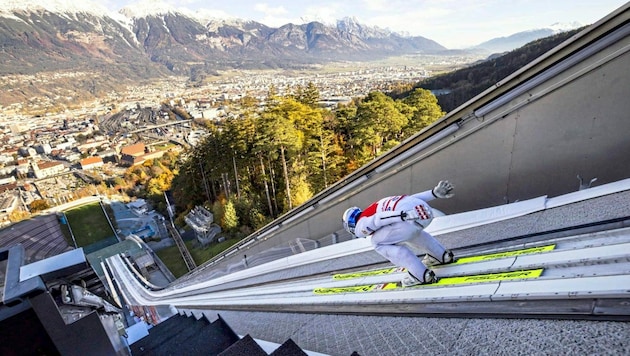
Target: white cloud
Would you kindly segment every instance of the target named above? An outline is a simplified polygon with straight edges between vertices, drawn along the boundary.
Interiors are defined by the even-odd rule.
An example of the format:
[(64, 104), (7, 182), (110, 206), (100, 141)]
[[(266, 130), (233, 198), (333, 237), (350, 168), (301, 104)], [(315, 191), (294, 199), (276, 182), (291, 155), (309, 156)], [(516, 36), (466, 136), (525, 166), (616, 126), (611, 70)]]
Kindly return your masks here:
[(229, 19), (236, 18), (236, 16), (229, 14), (224, 11), (220, 10), (213, 10), (201, 9), (193, 12), (196, 18), (200, 19), (204, 21), (209, 21), (213, 19)]
[(279, 27), (288, 23), (299, 23), (299, 20), (297, 20), (288, 16), (289, 12), (283, 5), (273, 7), (266, 3), (256, 3), (253, 8), (256, 12), (263, 13), (256, 20), (266, 25), (274, 27)]
[(388, 9), (392, 3), (391, 1), (383, 0), (363, 0), (364, 8), (371, 11), (380, 11)]
[(301, 19), (305, 22), (316, 21), (321, 22), (325, 24), (335, 24), (337, 20), (343, 17), (339, 12), (340, 7), (338, 3), (334, 3), (327, 6), (310, 6), (305, 9), (303, 18)]
[[(448, 48), (461, 48), (475, 45), (481, 42), (480, 38), (487, 39), (501, 35), (507, 35), (506, 29), (515, 16), (502, 16), (501, 12), (508, 4), (503, 5), (495, 0), (432, 0), (410, 1), (391, 0), (386, 7), (364, 19), (365, 23), (398, 32), (421, 36), (434, 40)], [(365, 0), (375, 2), (374, 6), (378, 5), (378, 0)]]
[(287, 14), (288, 14), (288, 12), (284, 6), (280, 6), (272, 7), (270, 6), (266, 3), (259, 3), (254, 6), (254, 10), (261, 12), (266, 16), (283, 16)]

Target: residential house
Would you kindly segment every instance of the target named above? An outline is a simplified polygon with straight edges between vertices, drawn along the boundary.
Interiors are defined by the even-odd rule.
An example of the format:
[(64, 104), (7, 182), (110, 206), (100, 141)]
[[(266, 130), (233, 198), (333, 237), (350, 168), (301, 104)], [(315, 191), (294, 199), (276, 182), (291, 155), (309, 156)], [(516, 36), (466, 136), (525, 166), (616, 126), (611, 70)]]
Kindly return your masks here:
[(50, 144), (48, 143), (40, 143), (42, 144), (35, 145), (36, 152), (42, 154), (51, 154), (52, 148)]
[(4, 183), (0, 184), (0, 194), (7, 192), (15, 191), (19, 189), (18, 186), (17, 182), (13, 181), (13, 182)]
[(30, 167), (29, 161), (26, 159), (18, 159), (17, 161), (17, 165), (15, 168), (17, 174), (20, 175), (25, 176), (28, 174)]
[(145, 159), (143, 156), (146, 152), (146, 148), (144, 143), (137, 143), (132, 145), (122, 147), (121, 152), (121, 157), (120, 164), (124, 166), (132, 166), (143, 163)]
[(10, 213), (17, 207), (19, 200), (19, 188), (16, 182), (13, 182), (0, 184), (0, 213)]
[(80, 153), (76, 152), (65, 151), (67, 152), (63, 152), (58, 155), (59, 159), (62, 159), (72, 163), (79, 161), (81, 157)]
[(81, 169), (86, 170), (98, 168), (102, 167), (104, 163), (102, 158), (99, 156), (92, 156), (81, 160), (80, 163)]
[(39, 179), (49, 177), (62, 172), (67, 169), (61, 162), (55, 161), (40, 161), (38, 162), (33, 162), (32, 166), (35, 177)]
[(86, 152), (90, 152), (90, 150), (100, 148), (98, 147), (105, 146), (109, 146), (109, 141), (103, 140), (98, 141), (94, 140), (89, 140), (84, 143), (80, 145), (77, 145), (76, 147), (78, 151), (83, 153)]
[(0, 196), (0, 213), (11, 213), (17, 206), (19, 201), (18, 196), (15, 195), (17, 194), (6, 194), (8, 195), (4, 195)]
[(11, 176), (10, 177), (2, 178), (0, 178), (0, 187), (1, 187), (8, 184), (15, 183), (16, 181), (15, 177)]
[(15, 173), (18, 166), (14, 163), (10, 163), (1, 167), (0, 168), (0, 175), (4, 176), (8, 176), (13, 174)]
[(18, 151), (21, 156), (24, 157), (33, 157), (37, 156), (37, 152), (36, 151), (33, 147), (29, 146), (24, 146), (26, 147), (20, 147)]

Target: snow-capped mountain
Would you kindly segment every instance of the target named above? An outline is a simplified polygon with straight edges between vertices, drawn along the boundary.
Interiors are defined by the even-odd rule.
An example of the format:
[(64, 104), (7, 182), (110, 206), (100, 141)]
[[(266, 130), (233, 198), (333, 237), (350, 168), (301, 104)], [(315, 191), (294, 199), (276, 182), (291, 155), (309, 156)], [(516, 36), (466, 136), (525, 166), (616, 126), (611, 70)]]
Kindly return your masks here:
[(585, 26), (584, 25), (578, 22), (570, 22), (568, 23), (555, 23), (549, 26), (548, 29), (551, 29), (556, 34), (561, 32), (565, 32), (579, 28), (583, 26)]
[(10, 0), (1, 2), (0, 17), (3, 25), (0, 29), (0, 40), (8, 45), (0, 56), (3, 63), (2, 69), (3, 74), (20, 73), (34, 73), (44, 69), (52, 70), (63, 69), (88, 68), (101, 63), (123, 63), (143, 53), (133, 33), (125, 22), (123, 17), (116, 18), (107, 9), (96, 3), (89, 0), (80, 2), (65, 0), (51, 0), (44, 2), (32, 0)]
[(360, 38), (366, 39), (371, 38), (382, 38), (392, 35), (391, 31), (386, 30), (375, 27), (366, 26), (359, 23), (357, 19), (353, 17), (346, 17), (342, 19), (337, 21), (336, 25), (336, 29), (343, 33), (347, 33), (356, 35)]
[(137, 3), (128, 5), (119, 10), (119, 13), (129, 18), (141, 18), (171, 14), (184, 14), (190, 17), (193, 13), (184, 9), (178, 9), (166, 3), (156, 1), (146, 0)]
[(495, 38), (475, 46), (473, 47), (478, 50), (484, 50), (493, 53), (500, 53), (512, 50), (520, 47), (532, 41), (559, 33), (564, 32), (582, 27), (581, 23), (575, 22), (569, 23), (555, 23), (546, 28), (534, 29), (520, 32), (504, 37)]
[[(0, 9), (0, 16), (8, 20), (7, 26), (0, 31), (0, 35), (9, 41), (18, 44), (18, 52), (31, 53), (34, 47), (45, 50), (40, 60), (59, 55), (67, 57), (80, 57), (91, 54), (106, 61), (123, 55), (128, 58), (138, 55), (137, 51), (141, 51), (143, 56), (177, 74), (184, 74), (190, 71), (190, 64), (219, 67), (234, 66), (236, 62), (241, 66), (267, 66), (273, 61), (273, 66), (296, 65), (334, 59), (372, 59), (378, 56), (406, 54), (412, 52), (434, 53), (446, 49), (433, 41), (419, 37), (404, 37), (379, 28), (361, 25), (355, 19), (347, 18), (339, 21), (335, 27), (314, 22), (299, 25), (289, 24), (275, 29), (256, 22), (236, 19), (217, 19), (212, 17), (210, 12), (194, 12), (177, 8), (157, 1), (145, 1), (125, 7), (117, 13), (112, 13), (94, 1), (52, 0), (44, 2), (40, 0), (5, 0)], [(51, 63), (51, 69), (65, 67), (58, 63)], [(36, 71), (39, 66), (31, 66)], [(15, 64), (26, 58), (20, 58)]]
[(11, 96), (13, 102), (20, 102), (34, 95), (58, 96), (62, 87), (66, 97), (72, 97), (76, 93), (96, 95), (111, 91), (121, 85), (172, 74), (189, 76), (193, 81), (219, 69), (236, 68), (298, 68), (306, 65), (339, 59), (348, 60), (372, 60), (376, 58), (411, 53), (437, 53), (446, 49), (436, 42), (420, 37), (406, 37), (373, 27), (361, 25), (355, 19), (343, 19), (336, 25), (327, 25), (317, 22), (290, 24), (275, 28), (253, 21), (215, 17), (211, 11), (190, 12), (154, 1), (146, 1), (112, 12), (92, 0), (1, 0), (0, 5), (0, 43), (4, 44), (0, 56), (0, 75), (51, 73), (67, 73), (58, 83), (48, 82), (47, 87), (15, 85), (0, 93), (0, 105), (8, 103), (3, 97)]
[(89, 0), (78, 1), (66, 0), (49, 0), (45, 1), (37, 0), (3, 0), (0, 4), (0, 12), (9, 12), (17, 10), (28, 11), (46, 10), (47, 11), (57, 13), (67, 13), (71, 14), (78, 13), (87, 13), (100, 16), (105, 16), (109, 15), (109, 11), (103, 6), (96, 2)]

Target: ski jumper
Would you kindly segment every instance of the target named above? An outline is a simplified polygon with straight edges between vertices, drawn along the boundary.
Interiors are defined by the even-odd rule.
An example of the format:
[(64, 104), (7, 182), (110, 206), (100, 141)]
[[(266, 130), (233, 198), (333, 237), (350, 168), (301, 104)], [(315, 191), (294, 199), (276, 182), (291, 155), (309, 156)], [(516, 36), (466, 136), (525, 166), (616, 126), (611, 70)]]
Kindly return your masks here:
[(360, 237), (366, 237), (372, 235), (371, 242), (376, 252), (398, 266), (407, 268), (408, 272), (417, 278), (422, 279), (427, 268), (411, 249), (402, 243), (408, 243), (417, 246), (432, 255), (441, 258), (446, 250), (444, 246), (424, 229), (430, 222), (430, 220), (418, 221), (411, 220), (403, 221), (399, 214), (392, 213), (410, 210), (419, 205), (423, 205), (430, 212), (430, 207), (426, 202), (436, 198), (431, 189), (417, 194), (385, 197), (370, 205), (359, 215), (355, 229), (355, 236)]

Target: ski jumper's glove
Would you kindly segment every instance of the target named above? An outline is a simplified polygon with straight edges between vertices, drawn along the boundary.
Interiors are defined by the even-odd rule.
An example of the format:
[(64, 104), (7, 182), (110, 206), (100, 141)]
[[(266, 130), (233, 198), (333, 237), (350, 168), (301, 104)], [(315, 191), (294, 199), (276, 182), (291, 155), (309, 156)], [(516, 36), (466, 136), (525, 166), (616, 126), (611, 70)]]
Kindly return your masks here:
[(431, 209), (429, 209), (423, 205), (417, 205), (413, 209), (406, 211), (401, 212), (401, 218), (403, 221), (416, 220), (429, 220), (433, 219), (433, 215)]
[(432, 192), (435, 197), (444, 199), (453, 197), (454, 195), (453, 191), (454, 187), (451, 183), (445, 180), (439, 182), (436, 187), (433, 188)]

